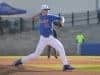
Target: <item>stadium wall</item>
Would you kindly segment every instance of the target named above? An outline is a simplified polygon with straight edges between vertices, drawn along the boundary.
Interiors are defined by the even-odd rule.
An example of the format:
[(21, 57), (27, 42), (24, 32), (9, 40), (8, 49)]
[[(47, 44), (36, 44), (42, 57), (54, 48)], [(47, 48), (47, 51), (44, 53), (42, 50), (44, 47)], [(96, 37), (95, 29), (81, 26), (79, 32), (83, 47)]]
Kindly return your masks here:
[(89, 55), (100, 56), (100, 43), (85, 43), (81, 45), (81, 55)]

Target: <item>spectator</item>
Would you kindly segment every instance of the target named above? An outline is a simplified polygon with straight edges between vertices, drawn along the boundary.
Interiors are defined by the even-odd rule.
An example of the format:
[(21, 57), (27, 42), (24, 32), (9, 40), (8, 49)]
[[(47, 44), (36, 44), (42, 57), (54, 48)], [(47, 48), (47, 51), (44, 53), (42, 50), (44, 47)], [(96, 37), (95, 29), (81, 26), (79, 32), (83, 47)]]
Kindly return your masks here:
[(77, 54), (80, 55), (80, 49), (82, 42), (83, 44), (85, 40), (85, 36), (82, 32), (78, 32), (78, 33), (75, 38), (77, 46)]

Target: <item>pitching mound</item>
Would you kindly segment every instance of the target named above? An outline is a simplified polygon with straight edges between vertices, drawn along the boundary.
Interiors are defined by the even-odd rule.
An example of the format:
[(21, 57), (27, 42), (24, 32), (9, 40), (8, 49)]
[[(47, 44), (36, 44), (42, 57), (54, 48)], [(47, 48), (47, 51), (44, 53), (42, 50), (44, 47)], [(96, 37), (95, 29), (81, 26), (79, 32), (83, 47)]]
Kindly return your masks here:
[(76, 69), (72, 71), (68, 71), (64, 72), (60, 70), (55, 70), (47, 68), (43, 68), (31, 67), (27, 69), (26, 67), (21, 66), (17, 68), (13, 66), (1, 65), (0, 68), (0, 75), (100, 75), (100, 72), (93, 71), (95, 72), (91, 71), (86, 71), (78, 70)]

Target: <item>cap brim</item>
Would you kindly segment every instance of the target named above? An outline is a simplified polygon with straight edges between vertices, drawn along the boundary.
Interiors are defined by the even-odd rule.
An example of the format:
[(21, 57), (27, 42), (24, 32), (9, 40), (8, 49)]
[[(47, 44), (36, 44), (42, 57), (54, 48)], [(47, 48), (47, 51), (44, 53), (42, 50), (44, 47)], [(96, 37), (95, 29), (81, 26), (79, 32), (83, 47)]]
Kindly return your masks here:
[(49, 8), (48, 10), (50, 10)]
[(49, 9), (41, 9), (44, 10), (51, 10)]

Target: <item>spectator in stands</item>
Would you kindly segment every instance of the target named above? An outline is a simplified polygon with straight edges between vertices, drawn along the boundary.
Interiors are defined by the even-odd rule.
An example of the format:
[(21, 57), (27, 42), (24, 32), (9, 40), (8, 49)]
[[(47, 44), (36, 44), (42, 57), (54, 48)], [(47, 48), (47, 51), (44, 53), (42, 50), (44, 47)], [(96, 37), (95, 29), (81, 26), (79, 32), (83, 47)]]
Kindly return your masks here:
[(75, 37), (76, 42), (77, 46), (77, 54), (80, 55), (80, 52), (81, 44), (85, 42), (83, 41), (87, 40), (85, 39), (85, 35), (81, 32), (78, 32), (76, 36)]
[(100, 8), (99, 10), (98, 8), (97, 13), (98, 24), (100, 24)]

